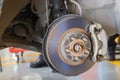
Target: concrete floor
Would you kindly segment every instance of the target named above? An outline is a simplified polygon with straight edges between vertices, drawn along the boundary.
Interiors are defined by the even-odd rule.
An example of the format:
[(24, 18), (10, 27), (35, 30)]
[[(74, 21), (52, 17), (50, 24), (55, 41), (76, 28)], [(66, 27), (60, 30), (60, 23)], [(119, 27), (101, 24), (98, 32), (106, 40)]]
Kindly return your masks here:
[[(76, 76), (74, 76), (70, 77), (61, 75), (62, 74), (54, 73), (50, 72), (50, 68), (46, 67), (37, 69), (33, 69), (29, 67), (29, 62), (26, 63), (12, 64), (11, 65), (3, 66), (3, 72), (0, 72), (0, 80), (120, 80), (120, 67), (112, 64), (108, 62), (102, 62), (98, 64), (95, 64), (91, 69), (84, 73), (80, 75)], [(7, 52), (6, 54), (4, 54), (5, 55), (9, 54), (8, 53), (6, 49), (5, 51), (4, 49), (3, 53), (2, 51), (1, 50), (0, 55), (4, 56), (3, 55), (3, 54), (4, 51), (4, 53)], [(26, 52), (25, 56), (26, 55), (28, 54), (26, 53), (32, 53), (30, 52)], [(33, 57), (28, 56), (29, 58), (33, 58)], [(34, 59), (35, 58), (37, 58), (37, 56), (35, 57), (34, 55)], [(9, 55), (11, 55), (10, 53)]]

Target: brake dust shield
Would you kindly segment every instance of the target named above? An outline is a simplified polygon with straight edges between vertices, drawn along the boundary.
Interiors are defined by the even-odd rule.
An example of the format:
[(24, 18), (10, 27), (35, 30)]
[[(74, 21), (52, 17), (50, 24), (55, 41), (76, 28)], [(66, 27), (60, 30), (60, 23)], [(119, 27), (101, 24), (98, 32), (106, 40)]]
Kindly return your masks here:
[(51, 68), (56, 71), (64, 75), (71, 76), (79, 75), (80, 74), (86, 71), (94, 65), (91, 58), (92, 56), (92, 46), (91, 39), (89, 35), (85, 29), (85, 27), (89, 26), (90, 22), (85, 19), (84, 18), (77, 15), (66, 15), (57, 19), (53, 22), (51, 24), (45, 36), (43, 44), (43, 54), (46, 61)]

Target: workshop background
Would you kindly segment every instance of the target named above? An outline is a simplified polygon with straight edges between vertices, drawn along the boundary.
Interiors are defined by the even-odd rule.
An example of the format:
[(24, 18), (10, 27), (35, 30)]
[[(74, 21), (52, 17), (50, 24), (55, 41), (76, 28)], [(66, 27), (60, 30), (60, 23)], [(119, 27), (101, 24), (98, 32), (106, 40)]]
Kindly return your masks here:
[[(49, 70), (51, 69), (47, 67), (37, 69), (33, 69), (29, 67), (29, 63), (35, 61), (38, 57), (40, 53), (32, 51), (25, 51), (23, 57), (20, 57), (20, 61), (21, 62), (17, 63), (15, 58), (16, 58), (14, 54), (9, 52), (9, 48), (7, 48), (0, 51), (1, 60), (2, 72), (0, 72), (0, 80), (120, 80), (120, 60), (111, 62), (107, 61), (106, 61), (95, 64), (91, 69), (84, 73), (80, 75), (76, 76), (69, 77), (61, 75), (61, 74), (57, 73), (53, 73)], [(113, 34), (117, 32), (120, 33), (120, 0), (78, 0), (82, 8), (83, 16), (84, 16), (89, 19), (97, 22), (101, 24), (106, 31), (108, 36)], [(74, 4), (73, 6), (73, 10), (76, 9), (76, 14), (77, 12), (77, 8), (74, 7)]]

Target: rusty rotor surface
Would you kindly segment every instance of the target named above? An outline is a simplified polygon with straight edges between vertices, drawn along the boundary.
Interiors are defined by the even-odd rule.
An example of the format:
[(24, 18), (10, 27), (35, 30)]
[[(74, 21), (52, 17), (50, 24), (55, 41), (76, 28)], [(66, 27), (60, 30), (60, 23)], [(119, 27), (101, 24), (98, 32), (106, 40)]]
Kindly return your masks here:
[[(57, 19), (53, 22), (51, 23), (44, 39), (43, 46), (43, 54), (46, 60), (46, 61), (51, 68), (56, 71), (64, 75), (71, 76), (79, 75), (80, 74), (86, 71), (94, 65), (94, 64), (91, 59), (91, 52), (92, 48), (91, 47), (91, 43), (89, 35), (85, 30), (85, 28), (90, 22), (85, 19), (84, 18), (77, 15), (66, 15)], [(83, 36), (85, 38), (77, 38), (77, 37), (67, 44), (69, 44), (69, 47), (67, 48), (65, 48), (67, 43), (67, 37), (71, 37), (68, 35), (75, 35), (78, 34), (79, 36)], [(78, 59), (73, 60), (65, 55), (67, 55), (67, 49), (71, 51), (70, 56), (71, 54), (73, 58), (80, 58), (77, 60)], [(81, 59), (81, 55), (83, 55), (82, 57), (86, 57)], [(88, 40), (85, 42), (86, 38)]]

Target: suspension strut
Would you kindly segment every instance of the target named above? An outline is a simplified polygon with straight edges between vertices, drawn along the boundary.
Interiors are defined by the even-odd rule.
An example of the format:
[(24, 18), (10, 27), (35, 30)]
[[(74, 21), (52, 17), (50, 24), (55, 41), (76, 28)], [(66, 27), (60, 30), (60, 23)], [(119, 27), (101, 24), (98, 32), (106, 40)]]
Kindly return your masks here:
[(64, 0), (50, 0), (51, 8), (50, 19), (52, 19), (51, 22), (59, 17), (64, 15), (68, 13), (67, 12), (65, 5)]

